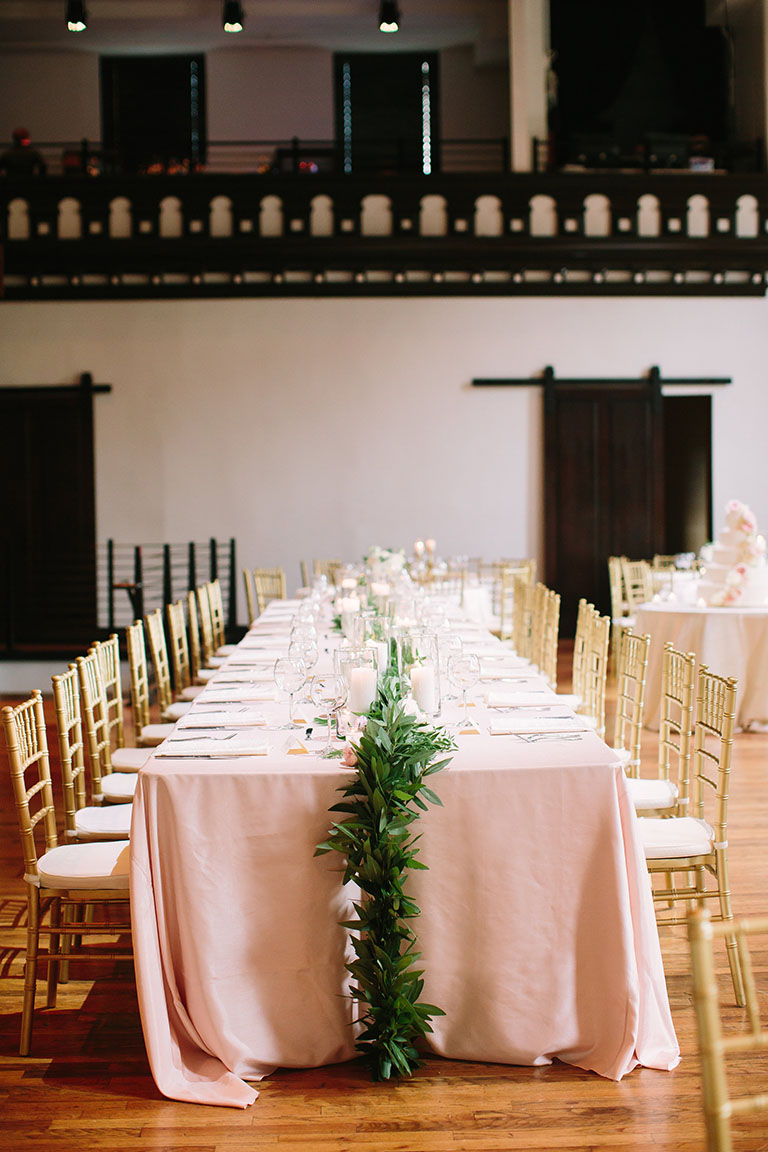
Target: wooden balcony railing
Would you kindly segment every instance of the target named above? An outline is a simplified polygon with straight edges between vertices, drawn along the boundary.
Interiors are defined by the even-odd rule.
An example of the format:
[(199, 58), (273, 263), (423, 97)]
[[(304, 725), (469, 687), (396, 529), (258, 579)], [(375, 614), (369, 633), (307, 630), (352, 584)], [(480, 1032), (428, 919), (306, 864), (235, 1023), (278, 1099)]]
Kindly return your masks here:
[(4, 240), (4, 295), (8, 300), (280, 295), (764, 294), (768, 269), (768, 176), (763, 174), (625, 173), (596, 172), (573, 174), (312, 175), (305, 176), (211, 174), (131, 177), (50, 177), (0, 183), (0, 226)]

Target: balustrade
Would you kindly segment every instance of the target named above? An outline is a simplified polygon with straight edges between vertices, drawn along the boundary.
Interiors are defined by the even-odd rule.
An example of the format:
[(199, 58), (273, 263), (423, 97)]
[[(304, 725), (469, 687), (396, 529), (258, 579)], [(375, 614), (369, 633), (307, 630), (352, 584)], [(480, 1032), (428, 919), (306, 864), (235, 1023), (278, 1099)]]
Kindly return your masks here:
[[(392, 273), (391, 283), (415, 284), (413, 279), (394, 280), (395, 269), (428, 268), (434, 275), (455, 270), (480, 287), (488, 285), (487, 272), (506, 273), (509, 286), (533, 283), (532, 271), (548, 273), (550, 287), (568, 285), (568, 277), (553, 278), (560, 268), (589, 273), (578, 282), (605, 285), (609, 278), (594, 279), (602, 269), (667, 271), (670, 286), (689, 283), (688, 271), (709, 272), (712, 289), (724, 290), (737, 283), (762, 292), (768, 270), (768, 177), (761, 174), (477, 174), (469, 175), (305, 177), (218, 175), (36, 179), (0, 183), (0, 228), (5, 239), (5, 288), (8, 298), (26, 298), (45, 286), (45, 277), (103, 276), (105, 285), (124, 286), (123, 275), (145, 275), (147, 286), (162, 286), (164, 274), (188, 275), (190, 287), (203, 284), (208, 273), (256, 272), (268, 278), (302, 268), (314, 284), (339, 283), (322, 273), (349, 271), (349, 282), (359, 283), (360, 269)], [(631, 275), (626, 279), (637, 286), (648, 281)]]

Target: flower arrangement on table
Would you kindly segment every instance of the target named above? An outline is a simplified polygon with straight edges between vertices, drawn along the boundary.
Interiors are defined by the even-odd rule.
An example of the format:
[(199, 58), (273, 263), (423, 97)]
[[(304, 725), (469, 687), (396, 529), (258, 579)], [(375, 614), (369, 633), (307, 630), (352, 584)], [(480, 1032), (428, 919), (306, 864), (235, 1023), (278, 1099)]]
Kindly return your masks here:
[(443, 1012), (437, 1006), (419, 1002), (423, 987), (422, 970), (414, 967), (420, 957), (410, 922), (419, 915), (419, 909), (404, 888), (409, 869), (424, 869), (410, 827), (430, 804), (441, 804), (425, 780), (445, 767), (451, 759), (442, 755), (456, 748), (451, 738), (441, 729), (431, 727), (405, 697), (399, 675), (393, 670), (384, 677), (359, 738), (345, 749), (343, 762), (357, 772), (340, 790), (344, 798), (331, 807), (331, 812), (344, 814), (344, 819), (333, 823), (328, 836), (316, 849), (316, 856), (334, 851), (345, 857), (344, 883), (354, 880), (364, 894), (360, 903), (354, 904), (355, 919), (342, 923), (350, 931), (355, 957), (346, 967), (355, 981), (350, 994), (362, 1007), (362, 1030), (355, 1044), (376, 1080), (409, 1074), (423, 1063), (415, 1044), (431, 1031), (430, 1020)]

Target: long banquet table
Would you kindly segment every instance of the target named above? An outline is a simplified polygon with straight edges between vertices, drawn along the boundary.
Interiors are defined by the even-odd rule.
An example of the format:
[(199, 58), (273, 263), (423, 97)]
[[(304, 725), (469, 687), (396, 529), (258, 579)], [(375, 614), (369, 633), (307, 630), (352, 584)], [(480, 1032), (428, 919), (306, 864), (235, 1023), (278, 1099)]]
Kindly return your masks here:
[[(637, 1065), (670, 1070), (680, 1059), (668, 1003), (648, 879), (621, 768), (607, 745), (590, 731), (530, 740), (522, 735), (489, 735), (490, 718), (505, 714), (486, 708), (480, 694), (511, 687), (499, 678), (478, 686), (473, 712), (479, 732), (459, 734), (452, 764), (432, 780), (443, 803), (422, 816), (420, 854), (429, 871), (414, 873), (410, 888), (422, 912), (416, 923), (425, 976), (424, 999), (446, 1011), (434, 1020), (430, 1048), (443, 1057), (530, 1065), (560, 1060), (617, 1080)], [(313, 1067), (354, 1057), (354, 1008), (347, 993), (348, 940), (339, 922), (350, 917), (354, 885), (343, 886), (339, 859), (313, 854), (330, 826), (329, 808), (348, 769), (311, 753), (321, 745), (311, 740), (306, 754), (290, 750), (291, 734), (270, 727), (258, 737), (269, 742), (268, 752), (253, 745), (253, 755), (197, 758), (180, 744), (160, 746), (140, 774), (133, 811), (131, 894), (138, 993), (148, 1055), (156, 1084), (165, 1095), (179, 1100), (244, 1107), (258, 1096), (251, 1084), (279, 1067)], [(250, 643), (273, 643), (292, 606), (286, 602), (269, 608), (252, 630)], [(525, 672), (512, 688), (546, 697), (543, 682)], [(286, 716), (282, 701), (258, 703), (270, 726)], [(455, 705), (444, 705), (443, 723), (459, 717)]]
[(751, 723), (768, 721), (768, 608), (727, 606), (715, 607), (686, 604), (670, 600), (644, 604), (637, 609), (635, 631), (651, 636), (646, 684), (645, 725), (658, 729), (663, 650), (665, 642), (670, 641), (679, 650), (695, 653), (700, 664), (706, 665), (717, 674), (736, 678), (739, 683), (736, 720), (739, 727), (747, 728)]

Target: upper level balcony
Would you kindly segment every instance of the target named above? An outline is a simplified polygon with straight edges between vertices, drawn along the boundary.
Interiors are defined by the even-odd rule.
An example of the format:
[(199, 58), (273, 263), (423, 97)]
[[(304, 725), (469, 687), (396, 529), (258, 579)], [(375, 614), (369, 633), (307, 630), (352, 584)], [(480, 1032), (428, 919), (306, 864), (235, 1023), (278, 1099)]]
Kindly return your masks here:
[(509, 173), (504, 141), (473, 142), (474, 151), (444, 142), (440, 170), (428, 175), (404, 172), (339, 173), (332, 143), (284, 141), (249, 150), (246, 164), (231, 155), (201, 172), (161, 171), (137, 175), (110, 174), (108, 164), (88, 165), (88, 152), (69, 175), (52, 168), (46, 177), (0, 180), (0, 229), (4, 252), (3, 292), (5, 300), (375, 295), (763, 295), (768, 275), (768, 176), (760, 172), (616, 171)]

